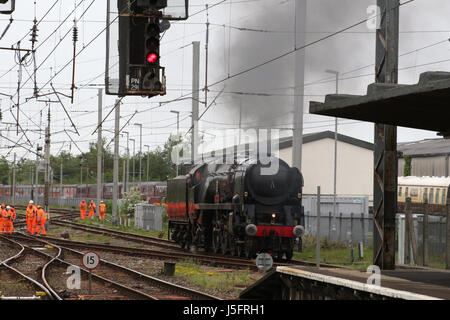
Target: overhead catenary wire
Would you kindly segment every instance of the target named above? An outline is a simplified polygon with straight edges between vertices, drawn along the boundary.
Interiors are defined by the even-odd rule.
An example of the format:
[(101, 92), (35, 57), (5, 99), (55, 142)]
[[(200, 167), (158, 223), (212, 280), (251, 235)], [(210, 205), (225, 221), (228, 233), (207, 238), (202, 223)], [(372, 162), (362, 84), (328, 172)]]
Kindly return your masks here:
[[(361, 77), (365, 76), (366, 75), (361, 75)], [(237, 94), (239, 93), (234, 93)], [(251, 94), (250, 92), (249, 95)], [(277, 94), (272, 94), (275, 95)], [(212, 92), (214, 92), (213, 90)], [(141, 112), (140, 110), (139, 112)], [(153, 103), (153, 102), (152, 101), (152, 103)], [(160, 105), (160, 107), (161, 107), (161, 106)]]

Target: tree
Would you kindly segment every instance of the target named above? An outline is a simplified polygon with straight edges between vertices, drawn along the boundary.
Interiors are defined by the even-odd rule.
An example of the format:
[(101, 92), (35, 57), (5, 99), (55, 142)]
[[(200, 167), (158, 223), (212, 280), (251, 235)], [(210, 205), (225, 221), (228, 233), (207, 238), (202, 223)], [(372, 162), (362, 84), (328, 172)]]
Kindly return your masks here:
[(9, 184), (9, 176), (11, 171), (9, 170), (11, 169), (9, 164), (7, 160), (3, 155), (0, 159), (0, 180), (3, 185), (5, 185)]
[(404, 155), (404, 170), (403, 175), (406, 176), (410, 176), (411, 174), (411, 157), (406, 155)]

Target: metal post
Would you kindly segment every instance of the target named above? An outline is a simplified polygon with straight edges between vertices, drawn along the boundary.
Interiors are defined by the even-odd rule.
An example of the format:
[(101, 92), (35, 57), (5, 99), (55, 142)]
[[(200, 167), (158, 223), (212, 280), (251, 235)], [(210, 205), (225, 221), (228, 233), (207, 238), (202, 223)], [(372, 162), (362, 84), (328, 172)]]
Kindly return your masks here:
[(354, 222), (353, 221), (354, 217), (354, 213), (352, 212), (351, 211), (350, 220), (350, 243), (353, 244), (353, 238), (354, 240), (353, 233), (353, 228), (354, 230), (353, 226)]
[[(408, 227), (408, 235), (410, 246), (412, 247), (413, 257), (413, 261), (416, 265), (418, 262), (418, 255), (417, 244), (415, 234), (414, 224), (411, 205), (411, 198), (409, 197), (407, 198), (406, 199), (406, 207), (405, 211), (406, 223)], [(410, 251), (409, 245), (408, 247), (405, 247), (405, 250)]]
[(14, 159), (12, 171), (12, 205), (15, 206), (15, 201), (16, 179), (16, 153), (14, 153)]
[(112, 220), (114, 225), (118, 224), (117, 223), (117, 210), (118, 188), (119, 154), (119, 143), (120, 111), (120, 100), (116, 100), (115, 119), (115, 126), (114, 149), (114, 154), (113, 177), (113, 190), (112, 213)]
[(446, 269), (450, 269), (450, 194), (448, 193), (447, 192), (446, 211), (446, 251), (445, 255), (446, 259)]
[(365, 226), (364, 217), (364, 213), (361, 213), (361, 222), (362, 238), (362, 243), (364, 247), (365, 244)]
[(49, 124), (46, 128), (45, 143), (45, 178), (44, 205), (44, 209), (47, 214), (47, 218), (50, 219), (49, 197), (50, 187), (50, 116), (48, 120)]
[[(397, 206), (397, 128), (391, 125), (375, 124), (374, 177), (374, 217), (373, 264), (379, 266), (381, 270), (395, 269), (395, 217)], [(398, 75), (399, 12), (399, 0), (377, 0), (377, 4), (381, 13), (380, 28), (376, 30), (376, 83), (397, 83)]]
[(100, 202), (102, 199), (102, 171), (103, 144), (102, 141), (102, 96), (103, 92), (101, 88), (98, 91), (98, 126), (97, 149), (97, 191), (96, 189), (97, 197), (97, 211), (100, 207)]
[(43, 148), (38, 145), (40, 144), (37, 144), (36, 155), (36, 165), (35, 180), (35, 184), (33, 188), (34, 192), (33, 193), (33, 197), (32, 197), (34, 202), (37, 203), (38, 199), (38, 191), (39, 179), (38, 181), (39, 175), (39, 151)]
[[(303, 132), (303, 121), (304, 99), (304, 76), (305, 54), (305, 50), (301, 49), (296, 51), (295, 56), (295, 66), (294, 103), (294, 123), (293, 138), (292, 161), (292, 165), (301, 171), (302, 154)], [(305, 46), (306, 30), (306, 18), (307, 0), (295, 0), (295, 48), (299, 48)]]
[(429, 207), (427, 199), (425, 199), (424, 202), (424, 206), (423, 227), (423, 266), (428, 266), (428, 244), (429, 224)]
[(199, 84), (200, 62), (200, 41), (193, 41), (193, 67), (192, 90), (192, 125), (191, 148), (191, 158), (192, 164), (196, 163), (198, 156), (198, 129), (199, 107)]
[(139, 158), (139, 181), (140, 187), (141, 189), (142, 179), (142, 124), (136, 123), (135, 124), (135, 125), (140, 127), (140, 141)]
[(129, 175), (129, 160), (130, 156), (129, 151), (129, 132), (123, 131), (122, 132), (127, 134), (127, 153), (126, 170), (126, 178), (124, 184), (124, 192), (126, 192), (128, 191)]
[(239, 101), (240, 105), (239, 112), (239, 131), (238, 140), (239, 138), (238, 145), (242, 144), (241, 143), (241, 139), (242, 125), (242, 98), (240, 98)]
[(60, 168), (60, 198), (63, 198), (64, 197), (63, 190), (63, 162), (61, 159)]
[(319, 267), (320, 267), (320, 221), (321, 217), (320, 206), (320, 186), (318, 186), (317, 189), (317, 215), (316, 213), (317, 221), (316, 241), (316, 266)]
[(332, 212), (329, 212), (328, 215), (328, 240), (332, 241), (331, 237), (332, 225)]
[[(338, 131), (338, 119), (336, 116), (335, 121), (334, 143), (334, 174), (333, 195), (333, 218), (336, 218), (337, 212), (336, 208), (337, 178), (337, 153)], [(334, 70), (326, 70), (327, 73), (330, 73), (335, 75), (336, 79), (335, 86), (336, 84), (336, 94), (338, 94), (339, 90), (338, 84), (339, 78), (339, 72)]]
[(133, 166), (132, 179), (133, 184), (135, 179), (135, 176), (134, 178), (135, 172), (135, 139), (130, 138), (129, 140), (133, 142)]
[[(174, 113), (177, 115), (177, 140), (179, 137), (179, 115), (180, 113), (181, 112), (172, 110), (169, 112)], [(178, 159), (176, 159), (177, 163), (176, 161), (176, 176), (178, 176)]]
[[(151, 181), (149, 179), (149, 173), (150, 157), (150, 146), (148, 145), (143, 145), (148, 148), (147, 153), (147, 176), (146, 180), (147, 182)], [(177, 174), (178, 176), (178, 171)]]

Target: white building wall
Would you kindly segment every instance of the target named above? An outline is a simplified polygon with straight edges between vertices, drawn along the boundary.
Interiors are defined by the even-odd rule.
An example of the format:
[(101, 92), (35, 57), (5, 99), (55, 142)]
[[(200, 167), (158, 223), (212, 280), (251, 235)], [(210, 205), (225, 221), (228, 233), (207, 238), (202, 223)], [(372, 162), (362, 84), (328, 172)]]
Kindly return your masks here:
[[(368, 196), (371, 203), (373, 199), (373, 151), (344, 142), (338, 141), (337, 154), (338, 154), (337, 187), (337, 194), (340, 196)], [(304, 194), (315, 194), (317, 191), (317, 186), (321, 186), (321, 194), (333, 194), (334, 176), (334, 140), (327, 138), (303, 144), (302, 159), (302, 172), (304, 179)], [(279, 151), (280, 158), (292, 166), (292, 147), (283, 149)]]

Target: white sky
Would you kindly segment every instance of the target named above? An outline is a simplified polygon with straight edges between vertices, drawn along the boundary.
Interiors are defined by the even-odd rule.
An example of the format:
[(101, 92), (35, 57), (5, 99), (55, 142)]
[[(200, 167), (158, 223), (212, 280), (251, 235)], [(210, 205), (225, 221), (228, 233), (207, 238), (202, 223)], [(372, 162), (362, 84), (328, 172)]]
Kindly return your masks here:
[[(121, 109), (121, 128), (135, 111), (139, 112), (126, 129), (136, 141), (136, 153), (139, 149), (139, 127), (132, 125), (137, 122), (143, 124), (143, 145), (150, 145), (152, 149), (164, 143), (170, 134), (176, 134), (176, 116), (171, 110), (180, 111), (180, 132), (185, 133), (190, 127), (191, 100), (187, 99), (157, 107), (162, 102), (175, 99), (190, 92), (192, 77), (192, 41), (201, 41), (201, 56), (200, 87), (204, 86), (206, 19), (205, 3), (209, 4), (210, 40), (208, 83), (213, 83), (293, 49), (295, 0), (192, 0), (189, 9), (191, 14), (201, 11), (185, 21), (174, 22), (162, 39), (161, 52), (161, 65), (166, 67), (167, 95), (150, 98), (124, 97)], [(59, 72), (52, 82), (59, 92), (70, 95), (72, 72), (72, 32), (74, 15), (68, 15), (77, 3), (76, 19), (87, 9), (85, 16), (78, 21), (79, 33), (77, 52), (86, 47), (77, 58), (75, 81), (77, 88), (73, 106), (68, 98), (61, 97), (81, 136), (70, 134), (81, 149), (86, 150), (89, 142), (98, 139), (92, 134), (97, 124), (97, 89), (104, 85), (105, 57), (105, 35), (106, 1), (80, 0), (59, 0), (39, 25), (36, 60), (38, 66), (37, 81), (41, 94), (50, 92), (49, 77)], [(243, 102), (242, 123), (248, 127), (292, 127), (293, 55), (209, 88), (208, 103), (212, 101), (221, 89), (225, 91), (205, 115), (200, 124), (200, 130), (204, 131), (238, 127), (240, 98)], [(309, 115), (309, 100), (323, 101), (325, 94), (334, 93), (335, 84), (333, 76), (325, 73), (326, 68), (341, 71), (340, 93), (365, 94), (367, 85), (374, 82), (375, 34), (364, 24), (349, 31), (318, 43), (306, 50), (305, 95), (304, 133), (334, 130), (334, 118)], [(450, 42), (444, 41), (450, 37), (450, 0), (416, 0), (401, 7), (400, 38), (399, 83), (416, 84), (420, 73), (427, 71), (450, 71)], [(367, 18), (366, 8), (376, 0), (308, 0), (307, 43)], [(41, 135), (35, 131), (27, 131), (27, 136), (33, 144), (43, 145), (47, 113), (46, 103), (29, 99), (33, 94), (33, 79), (28, 81), (33, 69), (33, 64), (23, 70), (20, 97), (20, 122), (24, 130), (42, 130)], [(29, 35), (35, 13), (33, 0), (17, 1), (12, 25), (0, 42), (0, 47), (9, 47), (22, 38), (21, 48), (31, 48)], [(52, 155), (69, 148), (69, 138), (62, 130), (71, 130), (71, 124), (60, 104), (51, 103)], [(12, 51), (0, 50), (0, 93), (10, 95), (17, 101), (18, 68)], [(4, 124), (15, 122), (11, 113), (17, 111), (7, 96), (0, 95), (3, 119), (0, 127), (2, 134), (26, 146), (26, 138), (15, 134), (16, 126)], [(338, 133), (373, 142), (373, 124), (341, 119)], [(398, 142), (404, 142), (437, 137), (435, 132), (398, 128)], [(15, 151), (19, 157), (36, 157), (21, 147), (6, 148), (13, 144), (0, 137), (0, 150), (11, 159)], [(38, 0), (35, 8), (38, 22), (57, 0)], [(116, 96), (104, 96), (104, 117), (110, 111)], [(9, 15), (0, 15), (0, 35), (8, 24)], [(249, 93), (271, 93), (270, 97), (233, 94), (234, 90)], [(114, 130), (113, 113), (105, 123), (104, 130)], [(121, 140), (121, 152), (125, 151), (126, 137)], [(114, 134), (106, 131), (104, 135), (110, 140)], [(240, 30), (236, 27), (257, 29), (257, 31)], [(79, 154), (78, 149), (72, 144), (72, 153)], [(204, 92), (200, 91), (200, 100), (204, 102)], [(200, 115), (205, 108), (200, 104)], [(67, 16), (67, 21), (57, 28)], [(90, 43), (99, 34), (98, 38)]]

